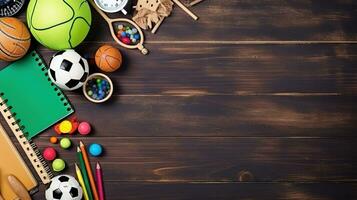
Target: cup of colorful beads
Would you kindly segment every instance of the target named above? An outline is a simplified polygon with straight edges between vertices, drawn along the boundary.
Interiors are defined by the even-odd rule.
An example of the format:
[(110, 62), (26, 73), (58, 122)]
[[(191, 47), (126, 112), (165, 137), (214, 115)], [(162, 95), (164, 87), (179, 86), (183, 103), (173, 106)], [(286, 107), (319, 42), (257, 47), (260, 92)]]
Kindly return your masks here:
[(117, 25), (117, 38), (123, 43), (127, 45), (135, 45), (139, 43), (141, 38), (140, 34), (138, 31), (138, 29), (127, 24), (122, 23)]
[(106, 101), (112, 96), (113, 90), (113, 84), (110, 78), (107, 76), (101, 73), (94, 73), (88, 77), (83, 86), (83, 92), (86, 98), (92, 102), (95, 103), (101, 103)]

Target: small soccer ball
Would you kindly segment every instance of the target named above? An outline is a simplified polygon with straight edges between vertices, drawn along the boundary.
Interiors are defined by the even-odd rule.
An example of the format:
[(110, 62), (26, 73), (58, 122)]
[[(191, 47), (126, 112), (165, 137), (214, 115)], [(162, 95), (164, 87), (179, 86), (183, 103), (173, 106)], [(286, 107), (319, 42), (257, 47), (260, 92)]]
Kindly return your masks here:
[(52, 177), (52, 181), (49, 187), (46, 191), (45, 195), (47, 200), (81, 200), (83, 193), (82, 189), (79, 184), (75, 178), (69, 175), (59, 175), (53, 178)]
[(74, 50), (70, 49), (71, 50), (61, 51), (55, 54), (52, 59), (48, 71), (49, 76), (53, 83), (54, 83), (59, 87), (65, 90), (75, 90), (81, 87), (84, 83), (88, 76), (89, 72), (89, 68), (87, 60), (82, 57), (76, 52)]

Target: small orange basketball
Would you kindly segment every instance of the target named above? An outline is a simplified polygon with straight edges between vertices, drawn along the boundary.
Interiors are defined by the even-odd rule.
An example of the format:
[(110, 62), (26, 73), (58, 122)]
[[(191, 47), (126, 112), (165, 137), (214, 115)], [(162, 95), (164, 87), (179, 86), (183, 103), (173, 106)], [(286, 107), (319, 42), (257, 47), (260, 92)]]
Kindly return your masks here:
[(10, 17), (4, 17), (0, 19), (0, 59), (6, 61), (12, 61), (17, 60), (24, 56), (28, 50), (30, 46), (31, 40), (31, 36), (26, 26), (23, 22), (16, 18)]
[(112, 46), (108, 45), (102, 45), (97, 51), (95, 55), (95, 60), (96, 64), (102, 71), (107, 72), (113, 72), (120, 68), (120, 67), (122, 63), (122, 56), (119, 50), (116, 48)]

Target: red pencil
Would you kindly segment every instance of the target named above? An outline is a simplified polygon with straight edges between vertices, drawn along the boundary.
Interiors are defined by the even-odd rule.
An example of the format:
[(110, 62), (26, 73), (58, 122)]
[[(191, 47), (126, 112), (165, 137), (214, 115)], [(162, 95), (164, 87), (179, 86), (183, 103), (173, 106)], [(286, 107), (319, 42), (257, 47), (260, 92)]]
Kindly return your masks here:
[(101, 167), (99, 163), (100, 162), (97, 162), (96, 167), (96, 171), (97, 185), (98, 189), (99, 197), (100, 200), (104, 200), (104, 190), (103, 186), (102, 171)]

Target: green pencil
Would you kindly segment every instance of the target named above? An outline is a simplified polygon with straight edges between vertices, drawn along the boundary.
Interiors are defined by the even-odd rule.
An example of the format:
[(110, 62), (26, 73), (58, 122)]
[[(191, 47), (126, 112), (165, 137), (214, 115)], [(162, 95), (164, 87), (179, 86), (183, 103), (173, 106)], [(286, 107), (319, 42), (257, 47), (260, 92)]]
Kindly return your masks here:
[(80, 167), (84, 181), (86, 188), (87, 188), (88, 196), (90, 200), (93, 200), (93, 197), (91, 189), (90, 184), (88, 177), (87, 170), (86, 172), (85, 164), (84, 162), (82, 153), (79, 147), (77, 147), (77, 154), (79, 162)]

